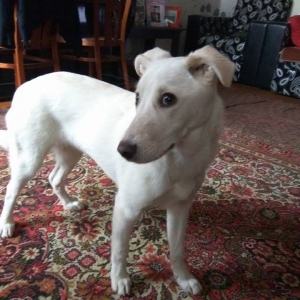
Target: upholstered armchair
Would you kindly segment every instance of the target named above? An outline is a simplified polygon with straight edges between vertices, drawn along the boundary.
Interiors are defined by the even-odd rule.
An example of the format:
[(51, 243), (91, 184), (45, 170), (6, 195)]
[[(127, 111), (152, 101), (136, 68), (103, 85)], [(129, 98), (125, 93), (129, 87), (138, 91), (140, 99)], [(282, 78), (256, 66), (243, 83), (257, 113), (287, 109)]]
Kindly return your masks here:
[(234, 13), (232, 18), (212, 17), (205, 17), (198, 15), (189, 15), (188, 20), (185, 48), (186, 54), (198, 48), (208, 45), (214, 46), (216, 48), (235, 63), (236, 69), (234, 81), (238, 81), (243, 61), (243, 52), (247, 38), (249, 26), (252, 21), (266, 21), (285, 22), (288, 20), (293, 0), (279, 0), (275, 1), (271, 0), (238, 0)]
[(291, 29), (290, 40), (287, 41), (283, 40), (284, 44), (280, 53), (276, 68), (271, 85), (271, 91), (279, 93), (288, 96), (294, 97), (300, 99), (300, 15), (295, 15), (290, 18), (290, 25)]

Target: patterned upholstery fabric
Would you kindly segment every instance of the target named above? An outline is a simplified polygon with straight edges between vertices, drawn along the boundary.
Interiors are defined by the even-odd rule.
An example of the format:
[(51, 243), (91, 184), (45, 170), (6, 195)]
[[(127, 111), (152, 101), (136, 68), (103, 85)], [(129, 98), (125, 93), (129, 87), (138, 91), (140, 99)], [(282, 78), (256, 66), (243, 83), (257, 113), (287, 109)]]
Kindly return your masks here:
[(251, 21), (255, 20), (266, 21), (275, 21), (282, 22), (287, 21), (292, 4), (292, 0), (238, 0), (236, 8), (232, 20), (231, 26), (231, 30), (238, 31), (248, 30), (249, 25)]
[(300, 62), (291, 62), (286, 61), (282, 62), (279, 62), (273, 79), (271, 83), (271, 91), (276, 92), (284, 95), (293, 97), (300, 98)]
[(243, 52), (247, 37), (247, 33), (250, 22), (255, 20), (266, 21), (275, 21), (282, 22), (287, 21), (292, 4), (292, 0), (238, 0), (236, 8), (233, 17), (229, 19), (221, 18), (216, 18), (202, 17), (199, 31), (200, 35), (198, 43), (199, 46), (209, 45), (213, 46), (230, 59), (236, 64), (236, 73), (235, 71), (234, 81), (238, 81), (243, 60)]

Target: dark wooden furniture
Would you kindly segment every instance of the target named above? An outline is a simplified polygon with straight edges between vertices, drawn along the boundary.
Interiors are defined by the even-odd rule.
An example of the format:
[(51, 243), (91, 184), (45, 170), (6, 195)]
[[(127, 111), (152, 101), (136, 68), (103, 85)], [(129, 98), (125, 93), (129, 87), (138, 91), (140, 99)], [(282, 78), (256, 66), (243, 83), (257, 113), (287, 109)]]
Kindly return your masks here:
[[(51, 35), (51, 30), (52, 26), (51, 21), (44, 22), (44, 24), (33, 30), (29, 43), (25, 45), (24, 44), (21, 38), (18, 20), (18, 8), (15, 2), (14, 7), (13, 19), (14, 25), (14, 48), (5, 48), (0, 46), (1, 57), (12, 57), (9, 62), (0, 62), (0, 69), (10, 69), (14, 70), (15, 78), (15, 87), (18, 87), (25, 82), (25, 69), (32, 69), (53, 67), (55, 71), (59, 71), (60, 68), (57, 45), (54, 35)], [(44, 50), (46, 49), (51, 49), (52, 53), (50, 58), (45, 58), (37, 54), (40, 50)], [(33, 54), (30, 52), (35, 51)]]
[[(83, 53), (79, 56), (69, 51), (70, 50), (60, 52), (60, 58), (89, 63), (89, 76), (94, 76), (94, 72), (96, 69), (96, 76), (98, 79), (102, 79), (102, 63), (107, 62), (112, 62), (121, 61), (125, 86), (126, 90), (130, 88), (129, 83), (125, 46), (126, 36), (126, 29), (128, 17), (131, 5), (131, 0), (122, 0), (118, 1), (112, 0), (107, 0), (104, 2), (100, 0), (81, 0), (77, 3), (92, 3), (93, 7), (92, 18), (92, 27), (93, 35), (82, 38)], [(119, 46), (120, 54), (118, 55), (111, 51), (111, 49)], [(102, 24), (99, 15), (100, 8), (104, 15), (104, 21)], [(64, 43), (64, 41), (58, 34), (58, 43)], [(107, 52), (101, 51), (102, 48), (106, 48)]]
[(144, 39), (145, 41), (144, 46), (144, 50), (146, 51), (151, 49), (155, 47), (155, 40), (158, 39), (171, 39), (171, 51), (170, 51), (173, 56), (177, 56), (178, 55), (180, 36), (181, 32), (185, 30), (184, 28), (180, 28), (158, 27), (138, 27), (134, 26), (129, 33), (128, 38), (131, 39)]

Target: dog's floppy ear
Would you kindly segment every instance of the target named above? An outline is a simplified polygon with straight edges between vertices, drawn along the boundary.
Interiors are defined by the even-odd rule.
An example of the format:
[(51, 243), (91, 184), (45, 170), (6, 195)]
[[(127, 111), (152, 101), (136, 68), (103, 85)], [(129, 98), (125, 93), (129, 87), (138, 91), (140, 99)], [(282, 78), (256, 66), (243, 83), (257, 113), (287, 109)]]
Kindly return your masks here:
[(213, 82), (216, 74), (221, 83), (226, 87), (230, 87), (233, 77), (235, 70), (235, 64), (219, 52), (214, 48), (210, 46), (205, 46), (187, 56), (187, 66), (192, 75), (200, 79), (200, 78), (209, 84)]
[(161, 49), (157, 47), (153, 49), (148, 51), (143, 54), (137, 56), (134, 62), (135, 69), (137, 73), (140, 77), (144, 74), (147, 68), (147, 67), (151, 61), (158, 60), (171, 57), (170, 53)]

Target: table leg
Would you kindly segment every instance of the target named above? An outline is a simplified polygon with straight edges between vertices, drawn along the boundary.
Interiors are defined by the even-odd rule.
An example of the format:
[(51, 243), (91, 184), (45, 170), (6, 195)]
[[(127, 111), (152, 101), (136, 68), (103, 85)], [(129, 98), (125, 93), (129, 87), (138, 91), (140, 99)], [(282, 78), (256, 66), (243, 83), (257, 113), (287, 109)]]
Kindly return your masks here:
[(155, 39), (145, 39), (144, 44), (144, 51), (147, 51), (153, 49), (155, 46)]
[(178, 56), (179, 44), (180, 37), (180, 33), (177, 33), (179, 34), (175, 37), (173, 37), (171, 44), (171, 51), (170, 51), (172, 56)]

